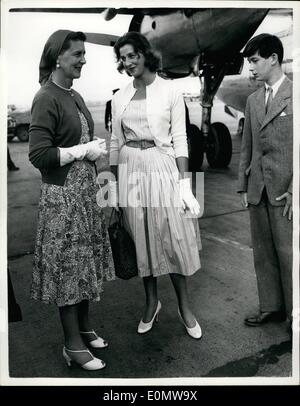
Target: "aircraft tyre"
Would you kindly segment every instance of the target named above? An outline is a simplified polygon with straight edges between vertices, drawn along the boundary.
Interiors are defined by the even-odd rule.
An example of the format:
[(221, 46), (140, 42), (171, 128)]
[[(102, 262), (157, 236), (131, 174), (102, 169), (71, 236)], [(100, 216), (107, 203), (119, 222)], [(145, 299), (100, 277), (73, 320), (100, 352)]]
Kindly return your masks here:
[(237, 131), (237, 136), (242, 136), (243, 134), (244, 124), (245, 118), (243, 117), (239, 119)]
[(27, 125), (20, 125), (16, 130), (16, 134), (17, 136), (21, 142), (27, 142), (29, 139), (29, 126)]
[(195, 125), (191, 124), (187, 131), (188, 148), (189, 154), (189, 172), (196, 172), (201, 171), (204, 155), (204, 137), (200, 129)]
[(211, 130), (208, 137), (208, 143), (206, 153), (207, 160), (211, 168), (223, 168), (228, 166), (231, 160), (232, 154), (232, 142), (230, 133), (227, 127), (223, 123), (217, 122), (211, 125)]

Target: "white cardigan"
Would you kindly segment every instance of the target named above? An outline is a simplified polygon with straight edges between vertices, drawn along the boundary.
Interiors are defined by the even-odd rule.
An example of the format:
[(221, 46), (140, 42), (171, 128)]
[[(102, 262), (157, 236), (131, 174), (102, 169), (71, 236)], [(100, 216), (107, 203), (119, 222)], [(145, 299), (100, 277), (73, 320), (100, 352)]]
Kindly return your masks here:
[[(163, 152), (176, 157), (188, 157), (185, 116), (185, 108), (182, 94), (175, 88), (173, 81), (161, 79), (158, 75), (151, 84), (146, 87), (146, 95), (147, 117), (150, 131), (154, 139), (156, 146)], [(110, 148), (110, 165), (118, 165), (119, 152), (125, 141), (121, 123), (122, 114), (136, 92), (132, 82), (125, 87), (121, 89), (113, 96), (112, 103), (112, 134)]]

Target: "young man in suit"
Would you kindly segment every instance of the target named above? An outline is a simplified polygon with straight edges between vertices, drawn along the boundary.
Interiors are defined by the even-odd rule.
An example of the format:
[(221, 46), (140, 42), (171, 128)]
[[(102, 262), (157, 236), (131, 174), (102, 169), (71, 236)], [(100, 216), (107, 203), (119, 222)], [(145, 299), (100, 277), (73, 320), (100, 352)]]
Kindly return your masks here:
[(264, 86), (260, 88), (248, 97), (245, 114), (245, 120), (240, 159), (238, 189), (244, 207), (249, 207), (251, 232), (255, 267), (258, 289), (260, 309), (259, 314), (245, 318), (245, 324), (249, 326), (258, 326), (271, 321), (283, 321), (287, 319), (292, 323), (292, 188), (293, 166), (293, 125), (292, 82), (284, 75), (281, 65), (283, 58), (283, 47), (279, 37), (267, 34), (260, 34), (249, 41), (243, 53), (250, 63), (250, 70), (256, 79), (264, 82)]

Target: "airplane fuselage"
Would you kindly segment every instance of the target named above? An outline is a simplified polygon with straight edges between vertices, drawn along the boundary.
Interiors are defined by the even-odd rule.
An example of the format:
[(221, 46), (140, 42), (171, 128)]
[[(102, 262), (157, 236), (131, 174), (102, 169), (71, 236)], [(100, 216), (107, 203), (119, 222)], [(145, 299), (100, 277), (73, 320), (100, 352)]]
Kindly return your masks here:
[(146, 36), (153, 46), (162, 56), (162, 69), (175, 73), (190, 74), (196, 57), (204, 53), (209, 60), (215, 61), (227, 59), (239, 52), (257, 28), (268, 12), (268, 9), (248, 9), (232, 8), (225, 9), (213, 8), (207, 9), (196, 9), (192, 14), (187, 16), (183, 9), (167, 15), (145, 15), (140, 26), (140, 32)]

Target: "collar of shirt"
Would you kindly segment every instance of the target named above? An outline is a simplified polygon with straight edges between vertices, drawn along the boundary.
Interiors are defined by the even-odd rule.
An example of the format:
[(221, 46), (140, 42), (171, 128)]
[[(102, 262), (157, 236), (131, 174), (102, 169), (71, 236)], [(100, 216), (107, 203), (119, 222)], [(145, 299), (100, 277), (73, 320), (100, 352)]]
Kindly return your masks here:
[(269, 94), (268, 89), (271, 87), (273, 90), (273, 98), (274, 98), (280, 86), (284, 80), (285, 78), (285, 74), (283, 74), (280, 79), (271, 86), (270, 86), (265, 83), (265, 88), (266, 90), (265, 95), (265, 100), (267, 100)]

